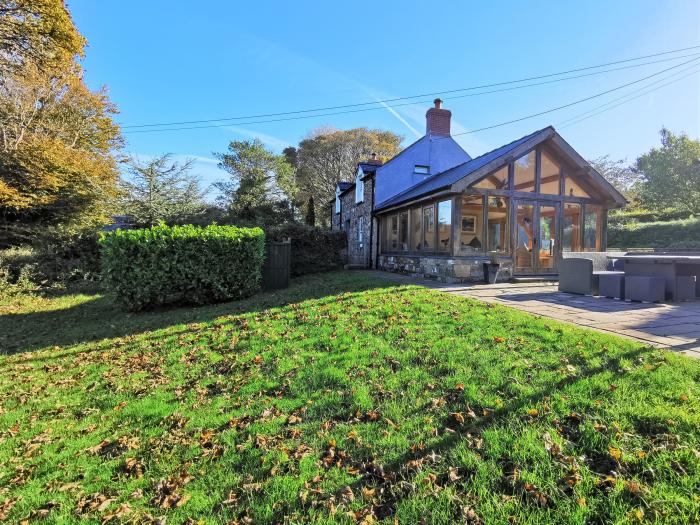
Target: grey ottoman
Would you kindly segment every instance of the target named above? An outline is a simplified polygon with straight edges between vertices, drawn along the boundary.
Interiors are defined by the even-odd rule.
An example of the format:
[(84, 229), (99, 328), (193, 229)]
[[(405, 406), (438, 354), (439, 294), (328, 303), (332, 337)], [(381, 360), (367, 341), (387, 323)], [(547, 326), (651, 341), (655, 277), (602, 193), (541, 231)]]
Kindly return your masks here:
[(599, 295), (605, 297), (621, 299), (625, 299), (625, 277), (623, 273), (607, 273), (599, 275)]
[(630, 301), (657, 302), (663, 302), (665, 299), (665, 278), (652, 276), (627, 276), (625, 279), (625, 300)]
[(695, 299), (696, 287), (696, 276), (677, 276), (677, 301), (684, 301), (691, 300)]

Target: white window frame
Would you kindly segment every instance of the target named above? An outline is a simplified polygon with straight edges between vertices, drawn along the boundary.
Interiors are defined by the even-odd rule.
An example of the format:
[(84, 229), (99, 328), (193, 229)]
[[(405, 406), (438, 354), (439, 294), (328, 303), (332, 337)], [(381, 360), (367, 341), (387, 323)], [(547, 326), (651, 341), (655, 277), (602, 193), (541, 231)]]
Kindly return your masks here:
[(340, 215), (341, 209), (340, 192), (340, 188), (338, 187), (336, 188), (335, 205), (335, 213)]
[(364, 198), (364, 182), (362, 179), (363, 172), (358, 167), (358, 171), (356, 175), (355, 186), (355, 204), (363, 202)]
[(357, 241), (360, 248), (363, 248), (364, 240), (364, 216), (359, 216), (357, 222)]
[(429, 166), (423, 165), (415, 165), (414, 168), (414, 173), (422, 175), (429, 175)]

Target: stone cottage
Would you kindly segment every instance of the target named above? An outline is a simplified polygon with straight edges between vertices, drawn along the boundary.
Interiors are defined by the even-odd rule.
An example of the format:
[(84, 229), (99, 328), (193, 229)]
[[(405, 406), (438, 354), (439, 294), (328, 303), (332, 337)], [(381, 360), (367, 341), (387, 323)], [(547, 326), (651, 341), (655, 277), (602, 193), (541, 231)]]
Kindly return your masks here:
[(426, 112), (426, 134), (384, 164), (374, 157), (357, 165), (354, 181), (337, 184), (335, 200), (331, 203), (332, 229), (348, 232), (348, 265), (358, 268), (376, 268), (434, 277), (446, 281), (483, 279), (483, 263), (496, 256), (501, 264), (502, 276), (556, 274), (558, 261), (565, 252), (605, 251), (608, 210), (625, 205), (625, 198), (561, 137), (551, 125), (475, 158), (462, 149), (450, 134), (451, 111), (443, 108), (441, 99), (435, 99), (435, 105)]

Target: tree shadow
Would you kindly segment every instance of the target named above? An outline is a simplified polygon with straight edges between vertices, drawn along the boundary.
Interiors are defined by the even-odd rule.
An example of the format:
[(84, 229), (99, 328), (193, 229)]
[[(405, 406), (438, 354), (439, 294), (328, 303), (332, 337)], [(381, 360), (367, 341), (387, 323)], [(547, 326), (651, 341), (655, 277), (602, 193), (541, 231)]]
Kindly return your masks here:
[(49, 297), (56, 300), (46, 308), (38, 311), (0, 314), (0, 356), (34, 351), (51, 347), (64, 347), (103, 340), (136, 335), (173, 326), (207, 322), (222, 316), (258, 312), (267, 309), (348, 292), (359, 292), (375, 288), (395, 287), (399, 285), (358, 271), (317, 274), (294, 279), (287, 289), (263, 292), (248, 299), (199, 307), (187, 306), (163, 308), (145, 312), (133, 313), (125, 312), (110, 298), (93, 292), (74, 295), (61, 294)]

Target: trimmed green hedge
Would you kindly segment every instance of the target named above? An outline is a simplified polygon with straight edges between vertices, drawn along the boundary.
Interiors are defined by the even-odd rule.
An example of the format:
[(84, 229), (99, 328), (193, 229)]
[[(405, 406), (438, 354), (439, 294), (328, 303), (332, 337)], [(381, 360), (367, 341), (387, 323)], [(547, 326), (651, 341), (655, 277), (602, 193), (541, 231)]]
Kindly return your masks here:
[(291, 237), (291, 276), (296, 277), (308, 274), (339, 269), (345, 264), (344, 254), (347, 247), (347, 238), (345, 232), (329, 230), (298, 223), (289, 223), (283, 225), (267, 228), (266, 233), (269, 240), (281, 241)]
[(204, 228), (190, 225), (168, 227), (163, 224), (149, 229), (118, 231), (103, 234), (100, 239), (102, 278), (104, 286), (129, 310), (135, 311), (154, 306), (176, 303), (204, 304), (243, 298), (253, 294), (260, 288), (261, 272), (264, 256), (265, 234), (260, 228), (242, 228), (212, 225)]

